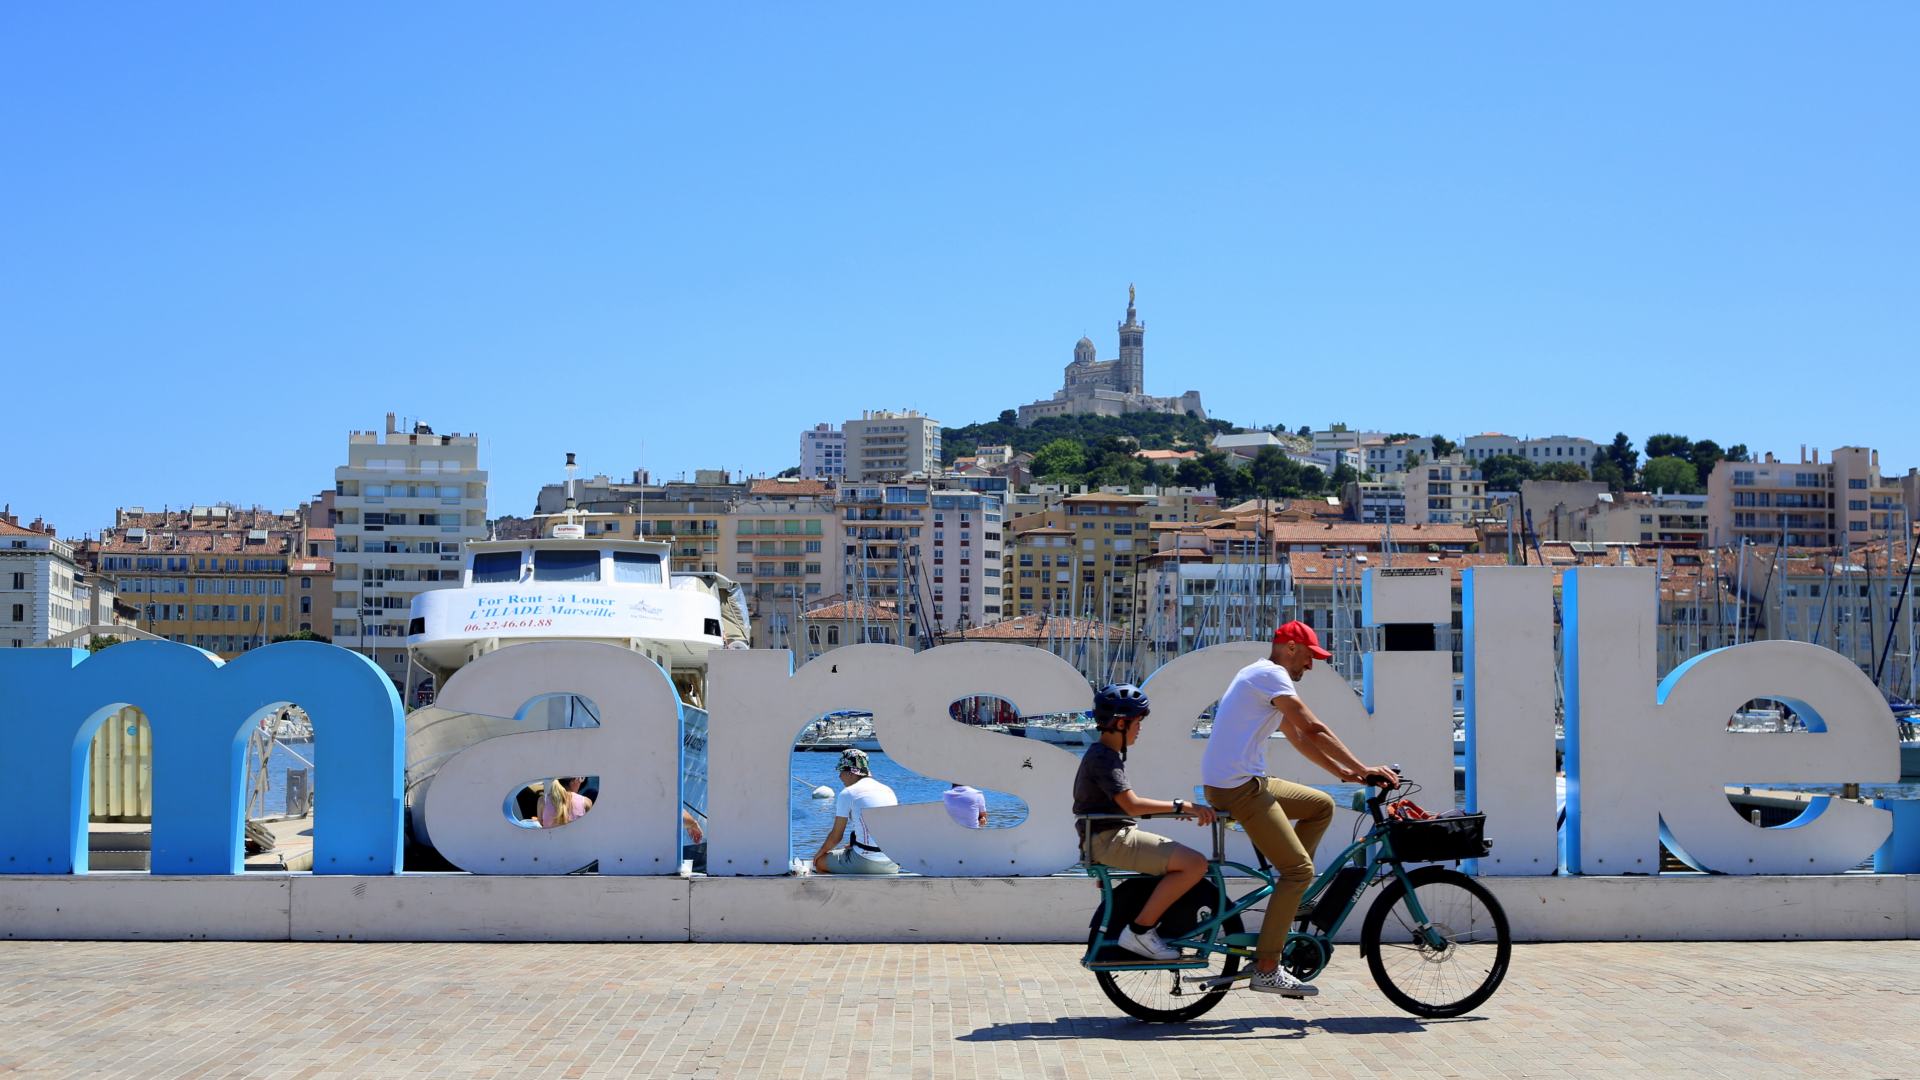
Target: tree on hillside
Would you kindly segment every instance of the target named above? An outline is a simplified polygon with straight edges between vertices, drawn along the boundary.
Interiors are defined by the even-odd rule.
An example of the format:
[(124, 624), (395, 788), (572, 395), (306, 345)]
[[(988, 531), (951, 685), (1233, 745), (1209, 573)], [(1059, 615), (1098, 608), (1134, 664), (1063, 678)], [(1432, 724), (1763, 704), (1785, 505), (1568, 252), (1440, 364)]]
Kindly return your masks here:
[(997, 423), (1008, 425), (1017, 425), (1017, 410), (1009, 409), (1001, 412), (997, 419)]
[(1536, 470), (1534, 465), (1527, 459), (1516, 455), (1491, 455), (1480, 462), (1482, 477), (1488, 491), (1517, 491), (1523, 481), (1534, 478)]
[(1342, 495), (1348, 483), (1360, 482), (1362, 474), (1352, 466), (1343, 461), (1337, 464), (1329, 481), (1333, 494)]
[(1435, 460), (1449, 456), (1457, 449), (1457, 445), (1440, 434), (1431, 435), (1432, 452)]
[(1574, 462), (1560, 462), (1544, 466), (1536, 475), (1536, 479), (1547, 481), (1570, 482), (1583, 482), (1591, 479), (1588, 469)]
[(1623, 485), (1630, 486), (1634, 481), (1638, 468), (1639, 455), (1635, 450), (1632, 443), (1624, 433), (1617, 433), (1610, 445), (1601, 448), (1601, 454), (1613, 463), (1621, 473)]
[(1312, 429), (1310, 425), (1302, 425), (1295, 433), (1298, 437), (1309, 438), (1312, 436)]
[(1647, 437), (1644, 448), (1645, 456), (1650, 460), (1654, 458), (1671, 456), (1683, 459), (1689, 459), (1694, 444), (1684, 435), (1658, 434)]
[(1081, 444), (1073, 439), (1059, 438), (1042, 447), (1035, 455), (1032, 471), (1036, 476), (1044, 478), (1050, 482), (1076, 482), (1085, 470), (1085, 454)]
[(781, 478), (796, 478), (800, 476), (800, 467), (794, 466), (780, 472), (776, 475), (776, 479)]
[(1701, 491), (1698, 472), (1692, 463), (1676, 456), (1660, 456), (1650, 459), (1642, 469), (1640, 479), (1644, 490), (1662, 490), (1669, 493), (1686, 494), (1697, 494)]
[(1610, 490), (1614, 492), (1624, 491), (1626, 480), (1618, 465), (1607, 457), (1597, 457), (1594, 462), (1591, 471), (1591, 479), (1608, 483)]

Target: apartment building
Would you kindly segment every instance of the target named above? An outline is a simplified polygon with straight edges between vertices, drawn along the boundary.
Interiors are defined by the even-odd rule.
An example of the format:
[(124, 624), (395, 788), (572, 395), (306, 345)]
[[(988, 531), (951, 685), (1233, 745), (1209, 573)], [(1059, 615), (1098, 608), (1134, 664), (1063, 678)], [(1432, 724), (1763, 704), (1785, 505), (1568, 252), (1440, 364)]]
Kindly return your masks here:
[[(1405, 520), (1410, 524), (1467, 524), (1488, 513), (1491, 507), (1480, 471), (1468, 463), (1463, 454), (1457, 453), (1445, 458), (1424, 462), (1407, 471), (1401, 485), (1404, 498)], [(1366, 509), (1363, 490), (1362, 513)]]
[(940, 428), (938, 421), (912, 410), (903, 412), (863, 411), (861, 420), (848, 420), (843, 426), (847, 460), (845, 477), (860, 483), (884, 483), (915, 475), (932, 476), (940, 474), (942, 458)]
[(1394, 480), (1407, 469), (1409, 462), (1431, 451), (1431, 444), (1426, 440), (1402, 439), (1371, 441), (1363, 445), (1365, 470), (1381, 480)]
[(306, 555), (317, 531), (297, 510), (275, 512), (216, 504), (155, 512), (136, 506), (116, 510), (114, 525), (79, 546), (81, 560), (117, 578), (121, 599), (133, 609), (135, 626), (152, 634), (231, 658), (298, 631), (329, 635), (334, 592), (330, 558)]
[(1011, 540), (1001, 563), (1007, 588), (1013, 590), (1005, 614), (1052, 613), (1119, 625), (1135, 624), (1145, 599), (1139, 588), (1140, 558), (1153, 550), (1151, 523), (1166, 514), (1152, 497), (1105, 492), (1063, 496), (1055, 506), (1020, 516), (1009, 523)]
[(822, 423), (800, 434), (800, 477), (836, 480), (845, 475), (845, 431), (833, 429), (830, 424)]
[[(729, 573), (723, 522), (735, 504), (749, 497), (749, 484), (733, 482), (725, 470), (696, 470), (693, 482), (673, 481), (655, 485), (644, 472), (636, 471), (631, 482), (616, 482), (604, 475), (574, 482), (574, 507), (589, 514), (582, 522), (587, 535), (660, 540), (671, 543), (670, 570), (677, 572)], [(567, 484), (544, 484), (536, 498), (536, 515), (525, 529), (529, 536), (544, 535), (547, 518), (567, 508)]]
[(1394, 482), (1368, 481), (1347, 483), (1343, 492), (1345, 507), (1351, 519), (1364, 524), (1386, 525), (1407, 523), (1407, 494), (1402, 485)]
[(1598, 455), (1598, 445), (1591, 440), (1561, 435), (1555, 435), (1542, 438), (1524, 440), (1519, 445), (1519, 455), (1536, 465), (1547, 465), (1571, 462), (1589, 469)]
[(335, 593), (332, 609), (333, 643), (368, 654), (409, 698), (419, 687), (407, 685), (408, 664), (405, 646), (412, 598), (422, 592), (459, 586), (463, 543), (487, 537), (487, 473), (479, 468), (479, 439), (474, 433), (436, 434), (423, 422), (401, 432), (389, 412), (385, 432), (350, 431), (347, 463), (335, 470)]
[(1602, 491), (1596, 494), (1593, 506), (1582, 515), (1580, 539), (1598, 543), (1664, 543), (1696, 548), (1710, 546), (1710, 531), (1707, 510), (1708, 496), (1667, 493), (1614, 493)]
[(1882, 478), (1877, 450), (1861, 447), (1840, 447), (1823, 464), (1818, 447), (1809, 454), (1803, 446), (1797, 462), (1780, 462), (1770, 453), (1760, 462), (1721, 462), (1708, 477), (1707, 517), (1714, 545), (1736, 543), (1743, 538), (1758, 544), (1810, 547), (1855, 546), (1888, 536), (1899, 524), (1903, 507), (1900, 481)]
[(841, 525), (833, 487), (819, 479), (754, 480), (747, 497), (733, 504), (723, 520), (727, 555), (722, 571), (744, 586), (755, 647), (804, 651), (798, 637), (801, 615), (809, 608), (843, 592), (843, 560), (839, 554)]
[(84, 574), (71, 545), (56, 538), (54, 527), (38, 519), (23, 527), (12, 513), (0, 513), (0, 647), (20, 648), (33, 646), (87, 625), (86, 597), (75, 592), (85, 588)]
[(1522, 456), (1521, 443), (1518, 438), (1499, 433), (1489, 432), (1464, 438), (1460, 444), (1460, 453), (1469, 462), (1477, 463), (1493, 456)]

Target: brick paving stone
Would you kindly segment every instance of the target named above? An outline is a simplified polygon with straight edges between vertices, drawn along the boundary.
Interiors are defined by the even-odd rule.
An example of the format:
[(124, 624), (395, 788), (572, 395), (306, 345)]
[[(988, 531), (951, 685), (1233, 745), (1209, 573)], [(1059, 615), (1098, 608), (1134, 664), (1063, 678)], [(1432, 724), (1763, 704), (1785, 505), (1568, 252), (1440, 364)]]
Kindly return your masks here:
[(883, 1078), (1183, 1079), (1273, 1074), (1320, 1078), (1500, 1077), (1878, 1078), (1920, 1076), (1920, 942), (1613, 943), (1518, 946), (1503, 990), (1471, 1017), (1423, 1022), (1386, 1004), (1350, 948), (1340, 951), (1311, 1003), (1237, 992), (1197, 1023), (1147, 1026), (1124, 1016), (1104, 998), (1070, 946), (900, 945), (654, 945), (0, 942), (0, 1077), (367, 1078)]

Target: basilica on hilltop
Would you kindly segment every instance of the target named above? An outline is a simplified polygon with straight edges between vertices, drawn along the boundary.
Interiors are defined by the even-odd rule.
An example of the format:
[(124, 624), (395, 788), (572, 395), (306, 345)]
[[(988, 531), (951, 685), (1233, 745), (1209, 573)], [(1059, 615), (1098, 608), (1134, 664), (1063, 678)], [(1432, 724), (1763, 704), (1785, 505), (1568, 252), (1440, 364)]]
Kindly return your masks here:
[(1207, 417), (1198, 391), (1190, 390), (1177, 397), (1155, 397), (1145, 394), (1144, 373), (1144, 326), (1136, 317), (1134, 288), (1130, 286), (1126, 320), (1119, 325), (1119, 358), (1105, 361), (1096, 360), (1096, 345), (1085, 336), (1075, 345), (1073, 361), (1065, 367), (1063, 387), (1050, 398), (1019, 407), (1018, 424), (1025, 427), (1044, 417), (1088, 414), (1114, 416), (1135, 412), (1190, 413), (1201, 418)]

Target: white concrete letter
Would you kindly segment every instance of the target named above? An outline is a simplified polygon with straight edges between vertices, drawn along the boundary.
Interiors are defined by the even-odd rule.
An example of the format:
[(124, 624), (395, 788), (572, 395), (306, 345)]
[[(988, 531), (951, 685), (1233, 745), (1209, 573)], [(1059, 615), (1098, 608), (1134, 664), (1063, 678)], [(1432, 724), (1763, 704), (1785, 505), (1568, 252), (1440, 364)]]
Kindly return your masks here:
[[(610, 645), (582, 642), (518, 644), (483, 656), (450, 677), (435, 706), (452, 711), (512, 717), (531, 699), (553, 693), (571, 693), (591, 700), (599, 708), (600, 728), (518, 732), (483, 740), (452, 756), (435, 776), (426, 801), (427, 824), (437, 850), (454, 864), (477, 874), (566, 874), (598, 859), (602, 875), (676, 874), (680, 860), (678, 699), (666, 674), (646, 656)], [(524, 785), (545, 777), (599, 775), (600, 797), (584, 816), (559, 828), (541, 829), (516, 825), (506, 814), (506, 803)]]
[(1477, 861), (1480, 874), (1493, 876), (1550, 875), (1558, 864), (1553, 716), (1555, 696), (1551, 569), (1542, 567), (1481, 567), (1464, 570), (1463, 595), (1467, 809), (1487, 814), (1487, 836), (1495, 843), (1489, 855)]

